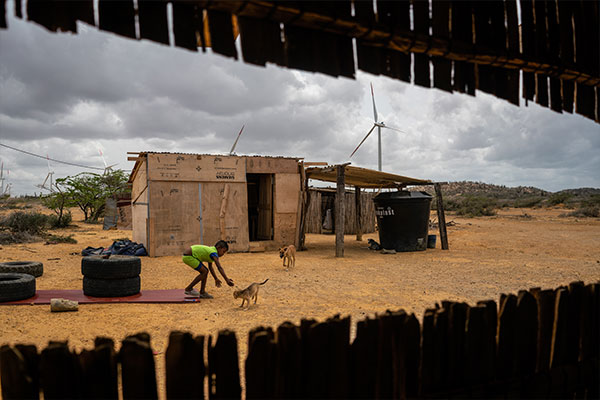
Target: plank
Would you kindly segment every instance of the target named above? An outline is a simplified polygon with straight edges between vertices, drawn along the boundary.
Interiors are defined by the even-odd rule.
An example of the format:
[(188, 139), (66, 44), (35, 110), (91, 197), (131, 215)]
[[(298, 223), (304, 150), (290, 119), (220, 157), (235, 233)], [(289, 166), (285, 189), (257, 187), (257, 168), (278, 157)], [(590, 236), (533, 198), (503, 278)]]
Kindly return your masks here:
[(123, 398), (133, 398), (158, 399), (158, 395), (156, 377), (154, 356), (150, 344), (149, 336), (145, 333), (140, 333), (125, 338), (122, 342), (119, 353), (119, 357), (121, 365), (121, 377)]
[(172, 331), (169, 336), (169, 340), (165, 354), (166, 397), (170, 399), (175, 399), (204, 398), (204, 380), (206, 372), (204, 360), (204, 336), (199, 336), (194, 338), (190, 332)]

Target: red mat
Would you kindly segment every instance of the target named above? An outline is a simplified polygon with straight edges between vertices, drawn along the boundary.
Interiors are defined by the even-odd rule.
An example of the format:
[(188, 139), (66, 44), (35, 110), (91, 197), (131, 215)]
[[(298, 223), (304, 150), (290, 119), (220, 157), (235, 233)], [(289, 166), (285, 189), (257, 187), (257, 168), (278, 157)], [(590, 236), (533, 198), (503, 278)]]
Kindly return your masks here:
[(7, 302), (0, 302), (0, 305), (22, 305), (45, 304), (50, 304), (50, 300), (54, 298), (61, 298), (76, 301), (80, 304), (99, 303), (190, 303), (203, 301), (200, 299), (186, 296), (183, 289), (170, 289), (168, 290), (145, 290), (135, 295), (123, 297), (93, 297), (84, 295), (82, 290), (37, 290), (35, 296), (23, 300)]

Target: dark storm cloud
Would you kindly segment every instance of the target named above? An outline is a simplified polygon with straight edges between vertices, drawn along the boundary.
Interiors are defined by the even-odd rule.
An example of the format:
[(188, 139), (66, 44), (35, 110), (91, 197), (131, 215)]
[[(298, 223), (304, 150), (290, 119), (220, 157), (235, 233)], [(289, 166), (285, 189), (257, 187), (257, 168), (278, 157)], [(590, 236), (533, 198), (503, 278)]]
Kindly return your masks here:
[[(372, 134), (353, 157), (348, 157), (373, 124), (370, 82), (374, 88), (380, 120), (403, 131), (382, 130), (383, 170), (399, 174), (441, 181), (471, 180), (510, 185), (532, 185), (551, 190), (581, 186), (600, 186), (600, 137), (598, 125), (576, 115), (560, 115), (536, 105), (517, 107), (480, 92), (475, 97), (422, 88), (402, 82), (357, 72), (357, 80), (339, 79), (272, 66), (261, 68), (209, 53), (193, 52), (143, 41), (128, 40), (81, 24), (78, 35), (49, 33), (35, 24), (16, 20), (9, 16), (9, 29), (0, 31), (0, 142), (57, 159), (98, 167), (105, 165), (99, 153), (100, 148), (108, 164), (118, 163), (118, 168), (131, 169), (133, 163), (127, 160), (127, 152), (154, 151), (197, 153), (228, 153), (242, 125), (246, 127), (235, 153), (302, 157), (309, 161), (348, 162), (366, 168), (377, 168), (377, 131)], [(0, 158), (11, 170), (11, 180), (17, 193), (32, 193), (48, 173), (47, 161), (0, 147)], [(50, 168), (58, 177), (93, 171), (52, 162)]]

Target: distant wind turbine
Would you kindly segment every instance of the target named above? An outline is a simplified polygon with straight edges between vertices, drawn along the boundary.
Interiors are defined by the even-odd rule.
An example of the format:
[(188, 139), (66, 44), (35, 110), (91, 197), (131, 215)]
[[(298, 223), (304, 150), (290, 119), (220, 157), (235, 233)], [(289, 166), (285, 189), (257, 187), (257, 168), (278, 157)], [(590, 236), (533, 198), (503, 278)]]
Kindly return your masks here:
[(112, 167), (113, 167), (119, 164), (117, 163), (111, 165), (107, 165), (106, 161), (100, 148), (98, 148), (99, 154), (100, 154), (104, 164), (104, 170), (103, 174), (105, 175), (109, 172), (112, 171)]
[[(54, 171), (51, 170), (49, 156), (47, 155), (48, 173), (43, 183), (36, 186), (42, 189), (45, 189), (51, 192), (54, 192), (54, 188), (53, 177)], [(49, 179), (49, 184), (47, 187), (46, 185), (48, 182)]]
[(375, 103), (374, 96), (373, 86), (371, 82), (371, 90), (373, 106), (374, 118), (374, 123), (372, 127), (366, 135), (352, 153), (350, 156), (351, 158), (377, 126), (378, 132), (378, 170), (382, 172), (382, 156), (381, 133), (381, 128), (385, 128), (394, 130), (400, 132), (405, 133), (404, 131), (394, 128), (388, 126), (382, 121), (378, 122), (378, 115)]
[(234, 153), (235, 148), (239, 140), (243, 130), (245, 126), (246, 125), (243, 125), (237, 136), (237, 137), (230, 151), (229, 155), (233, 155)]

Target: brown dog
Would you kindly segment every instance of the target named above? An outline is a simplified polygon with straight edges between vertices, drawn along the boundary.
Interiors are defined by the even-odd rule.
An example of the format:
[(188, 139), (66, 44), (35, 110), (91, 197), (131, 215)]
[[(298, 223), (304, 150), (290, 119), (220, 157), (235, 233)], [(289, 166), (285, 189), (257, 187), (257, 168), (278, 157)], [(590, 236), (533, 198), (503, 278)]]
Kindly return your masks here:
[[(280, 256), (283, 260), (283, 266), (287, 268), (296, 266), (295, 265), (295, 261), (296, 249), (294, 245), (287, 245), (289, 246), (281, 247), (279, 250)], [(287, 261), (287, 267), (286, 264), (286, 259)]]

